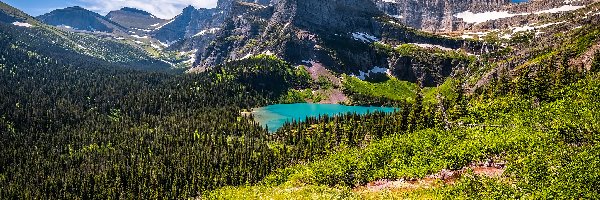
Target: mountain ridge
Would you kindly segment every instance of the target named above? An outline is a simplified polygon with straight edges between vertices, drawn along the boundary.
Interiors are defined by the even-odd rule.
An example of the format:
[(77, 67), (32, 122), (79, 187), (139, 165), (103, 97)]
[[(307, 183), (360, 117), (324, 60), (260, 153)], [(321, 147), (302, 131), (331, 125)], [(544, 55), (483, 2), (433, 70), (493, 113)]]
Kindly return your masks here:
[(39, 20), (47, 24), (55, 26), (62, 26), (78, 30), (82, 30), (94, 32), (98, 31), (103, 32), (111, 33), (126, 32), (126, 28), (97, 13), (93, 12), (81, 7), (77, 6), (73, 6), (62, 9), (58, 9), (46, 14), (35, 17)]

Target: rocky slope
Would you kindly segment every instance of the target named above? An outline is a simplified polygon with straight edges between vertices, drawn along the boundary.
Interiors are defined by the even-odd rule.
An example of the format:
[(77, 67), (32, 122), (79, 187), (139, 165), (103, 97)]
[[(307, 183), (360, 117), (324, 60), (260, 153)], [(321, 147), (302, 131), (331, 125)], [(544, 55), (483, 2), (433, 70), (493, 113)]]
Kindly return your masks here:
[(114, 22), (109, 19), (94, 12), (90, 11), (78, 6), (73, 7), (67, 7), (69, 8), (55, 10), (49, 13), (37, 17), (37, 19), (47, 24), (55, 26), (60, 26), (72, 29), (79, 30), (95, 32), (104, 32), (111, 33), (122, 32), (126, 32), (126, 28)]
[(45, 58), (61, 60), (71, 64), (92, 63), (97, 63), (110, 66), (149, 70), (167, 70), (171, 67), (169, 64), (152, 57), (147, 51), (137, 46), (113, 39), (99, 37), (89, 34), (80, 33), (57, 28), (43, 23), (19, 10), (12, 7), (0, 1), (0, 36), (2, 36), (1, 43), (15, 49), (27, 51), (33, 56), (45, 57)]
[[(203, 8), (197, 9), (191, 6), (186, 7), (181, 14), (177, 16), (165, 24), (157, 28), (152, 33), (153, 37), (169, 45), (174, 44), (176, 45), (170, 49), (192, 50), (190, 49), (202, 49), (206, 46), (206, 42), (211, 40), (214, 38), (214, 34), (222, 27), (226, 18), (228, 18), (231, 10), (232, 4), (235, 0), (218, 0), (216, 8), (209, 9)], [(241, 0), (244, 2), (251, 2), (269, 6), (270, 0)]]
[(196, 9), (192, 6), (188, 6), (183, 10), (181, 14), (177, 16), (173, 19), (165, 24), (159, 27), (152, 33), (153, 37), (161, 41), (161, 42), (169, 44), (183, 39), (185, 38), (189, 38), (202, 31), (210, 27), (214, 27), (218, 26), (218, 22), (213, 22), (214, 18), (213, 17), (219, 12), (215, 9)]

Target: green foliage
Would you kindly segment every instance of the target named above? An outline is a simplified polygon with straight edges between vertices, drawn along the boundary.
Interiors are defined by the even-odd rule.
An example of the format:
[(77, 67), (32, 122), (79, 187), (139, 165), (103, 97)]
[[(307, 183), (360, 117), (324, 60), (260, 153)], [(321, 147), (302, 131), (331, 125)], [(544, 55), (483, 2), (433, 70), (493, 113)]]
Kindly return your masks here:
[[(379, 83), (373, 83), (361, 80), (355, 77), (345, 76), (343, 84), (346, 94), (351, 94), (351, 97), (356, 97), (357, 95), (361, 95), (370, 97), (374, 99), (379, 98), (389, 99), (390, 100), (404, 102), (414, 102), (416, 95), (416, 84), (405, 81), (402, 81), (395, 78), (391, 78), (386, 81)], [(361, 104), (365, 104), (365, 103), (358, 101), (359, 99), (352, 99), (356, 103)]]
[[(470, 126), (455, 125), (449, 130), (432, 128), (416, 129), (412, 132), (394, 131), (378, 140), (374, 140), (364, 147), (350, 147), (310, 163), (303, 164), (281, 170), (266, 177), (261, 187), (265, 187), (290, 189), (294, 185), (326, 185), (332, 187), (352, 187), (381, 179), (417, 178), (432, 174), (444, 169), (459, 169), (477, 161), (492, 157), (500, 156), (507, 161), (507, 170), (501, 178), (490, 178), (473, 175), (466, 175), (455, 184), (422, 191), (417, 194), (431, 198), (513, 199), (518, 198), (567, 198), (578, 197), (586, 199), (597, 199), (600, 194), (596, 189), (600, 186), (600, 174), (597, 170), (600, 156), (600, 115), (596, 110), (600, 109), (600, 83), (596, 74), (579, 79), (564, 83), (562, 87), (555, 87), (556, 93), (563, 94), (561, 99), (549, 99), (539, 102), (532, 101), (513, 86), (505, 96), (493, 98), (471, 98), (471, 107), (466, 108), (468, 113), (465, 120), (478, 125)], [(554, 91), (530, 88), (546, 95)], [(232, 192), (237, 190), (230, 188), (226, 190), (216, 190), (214, 194), (221, 192)], [(320, 127), (327, 124), (322, 122), (312, 127)], [(458, 102), (461, 97), (449, 95)], [(412, 109), (411, 113), (418, 113), (418, 109)], [(384, 120), (382, 124), (395, 124)], [(335, 124), (344, 124), (344, 120)], [(538, 106), (532, 107), (535, 102)], [(535, 82), (543, 80), (538, 78)]]
[(328, 90), (326, 89), (331, 89), (335, 86), (334, 85), (331, 80), (330, 80), (325, 76), (319, 76), (317, 81), (316, 82), (317, 86), (321, 89)]
[(313, 102), (319, 102), (321, 101), (323, 97), (313, 91), (314, 90), (308, 89), (304, 89), (306, 90), (289, 90), (286, 95), (282, 96), (279, 101), (281, 103), (285, 104), (300, 103), (304, 103), (308, 101)]

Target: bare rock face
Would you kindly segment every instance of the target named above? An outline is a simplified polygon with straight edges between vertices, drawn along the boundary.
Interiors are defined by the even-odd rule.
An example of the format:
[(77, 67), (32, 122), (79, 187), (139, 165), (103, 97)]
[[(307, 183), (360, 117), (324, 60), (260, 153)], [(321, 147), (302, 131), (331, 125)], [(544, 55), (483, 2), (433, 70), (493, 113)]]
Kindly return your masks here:
[(510, 3), (510, 0), (374, 0), (378, 7), (387, 14), (400, 19), (405, 24), (411, 27), (431, 32), (441, 32), (453, 30), (456, 19), (453, 15), (461, 12), (468, 11), (475, 12), (473, 13), (495, 10)]
[[(428, 32), (447, 32), (469, 30), (475, 30), (500, 28), (504, 25), (509, 24), (523, 24), (524, 17), (532, 19), (539, 17), (535, 16), (522, 17), (523, 16), (546, 10), (558, 8), (562, 6), (578, 6), (585, 5), (598, 1), (596, 0), (578, 0), (574, 1), (554, 0), (530, 0), (526, 2), (518, 3), (514, 3), (510, 0), (373, 0), (379, 9), (389, 15), (397, 18), (408, 26)], [(507, 12), (516, 16), (487, 21), (480, 24), (470, 24), (455, 16), (456, 14), (466, 12), (479, 13), (494, 12)], [(502, 21), (497, 23), (494, 21)]]
[(359, 32), (371, 35), (379, 35), (377, 31), (378, 23), (375, 17), (383, 15), (370, 0), (278, 0), (273, 7), (250, 3), (236, 2), (231, 7), (231, 17), (226, 22), (222, 34), (216, 39), (215, 43), (205, 55), (201, 56), (203, 61), (200, 65), (205, 66), (212, 66), (231, 60), (240, 59), (248, 55), (255, 55), (263, 53), (273, 53), (291, 62), (300, 63), (304, 60), (311, 60), (318, 59), (324, 62), (328, 62), (329, 66), (338, 64), (335, 59), (328, 55), (333, 50), (323, 45), (329, 40), (339, 39), (338, 44), (351, 43), (358, 43), (358, 48), (366, 45), (361, 42), (355, 41), (347, 36), (352, 33)]

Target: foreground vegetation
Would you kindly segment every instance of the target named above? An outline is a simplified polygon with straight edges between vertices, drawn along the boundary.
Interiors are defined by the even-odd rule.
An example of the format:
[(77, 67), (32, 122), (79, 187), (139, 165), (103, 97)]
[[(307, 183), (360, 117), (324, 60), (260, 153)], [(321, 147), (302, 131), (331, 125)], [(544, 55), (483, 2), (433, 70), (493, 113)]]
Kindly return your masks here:
[[(597, 189), (600, 185), (600, 173), (596, 170), (600, 163), (600, 136), (600, 115), (597, 111), (600, 107), (600, 82), (596, 73), (546, 92), (533, 95), (535, 90), (528, 92), (511, 90), (506, 94), (494, 94), (494, 98), (472, 98), (466, 114), (462, 116), (448, 129), (441, 127), (431, 127), (413, 131), (398, 131), (368, 143), (365, 147), (348, 148), (313, 162), (282, 169), (270, 175), (257, 186), (220, 189), (206, 195), (207, 198), (251, 199), (256, 198), (306, 199), (365, 198), (472, 198), (481, 199), (544, 198), (573, 198), (594, 199), (600, 197)], [(445, 169), (457, 170), (476, 162), (499, 157), (506, 163), (506, 170), (500, 178), (492, 178), (481, 176), (464, 176), (455, 183), (428, 189), (412, 190), (390, 190), (375, 192), (358, 192), (352, 188), (380, 179), (421, 178)], [(540, 96), (554, 96), (555, 98), (539, 101)], [(316, 123), (317, 128), (327, 124)], [(370, 128), (378, 126), (371, 123)]]

